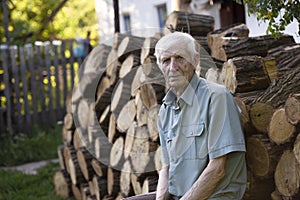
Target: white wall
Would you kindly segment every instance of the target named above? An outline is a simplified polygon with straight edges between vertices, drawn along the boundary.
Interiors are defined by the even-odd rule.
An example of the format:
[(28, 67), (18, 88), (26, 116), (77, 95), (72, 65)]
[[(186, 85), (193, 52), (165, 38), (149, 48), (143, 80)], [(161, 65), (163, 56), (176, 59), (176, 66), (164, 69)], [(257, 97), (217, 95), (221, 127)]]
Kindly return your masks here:
[[(158, 14), (156, 8), (157, 5), (163, 4), (167, 4), (167, 12), (168, 14), (172, 12), (174, 5), (172, 0), (119, 0), (120, 31), (121, 33), (125, 33), (125, 29), (124, 25), (123, 16), (125, 14), (130, 14), (131, 22), (131, 29), (132, 35), (142, 36), (144, 37), (153, 36), (155, 33), (160, 32), (159, 25)], [(111, 45), (114, 32), (114, 15), (113, 4), (112, 0), (95, 0), (96, 11), (97, 13), (99, 25), (99, 34), (100, 42), (106, 44)]]

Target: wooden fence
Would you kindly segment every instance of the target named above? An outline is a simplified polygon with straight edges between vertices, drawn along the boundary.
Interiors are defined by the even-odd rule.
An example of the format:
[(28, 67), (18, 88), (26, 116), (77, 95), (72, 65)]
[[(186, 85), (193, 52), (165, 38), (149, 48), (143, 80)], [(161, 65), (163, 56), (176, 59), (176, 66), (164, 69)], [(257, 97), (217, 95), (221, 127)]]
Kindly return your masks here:
[(0, 134), (9, 132), (15, 134), (21, 132), (25, 133), (31, 130), (34, 125), (42, 127), (49, 127), (62, 120), (65, 113), (65, 106), (68, 95), (78, 81), (79, 68), (84, 58), (75, 56), (73, 52), (74, 48), (74, 43), (72, 39), (67, 41), (37, 42), (34, 45), (30, 44), (23, 46), (1, 46), (0, 57)]

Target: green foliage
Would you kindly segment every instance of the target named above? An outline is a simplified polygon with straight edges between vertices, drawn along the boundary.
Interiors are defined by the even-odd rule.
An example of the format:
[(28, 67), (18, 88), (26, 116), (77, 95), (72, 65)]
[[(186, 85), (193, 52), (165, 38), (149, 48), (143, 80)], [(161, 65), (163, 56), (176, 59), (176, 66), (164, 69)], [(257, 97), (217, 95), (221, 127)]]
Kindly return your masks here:
[[(39, 33), (44, 23), (63, 0), (41, 0), (37, 1), (27, 0), (7, 0), (7, 4), (9, 9), (9, 29), (10, 43), (15, 44), (23, 44), (26, 42), (32, 42), (36, 40), (42, 40), (42, 41), (54, 39), (64, 39), (80, 37), (86, 37), (87, 31), (91, 31), (91, 38), (97, 38), (97, 21), (94, 3), (94, 1), (86, 0), (68, 0), (55, 16), (53, 20), (48, 25), (44, 31), (40, 34)], [(0, 26), (0, 42), (5, 41), (4, 34), (4, 27)], [(2, 3), (1, 6), (0, 21), (2, 25), (3, 20)]]
[(56, 171), (59, 170), (59, 165), (56, 163), (49, 163), (49, 164), (39, 169), (37, 174), (33, 175), (25, 174), (21, 172), (0, 169), (0, 200), (25, 200), (23, 199), (30, 200), (62, 200), (57, 195), (56, 197), (54, 190), (53, 177)]
[(57, 158), (57, 147), (62, 143), (62, 139), (61, 132), (62, 128), (60, 126), (56, 126), (54, 129), (42, 130), (37, 128), (31, 133), (27, 135), (23, 134), (19, 134), (15, 136), (5, 135), (0, 138), (0, 166), (10, 166), (22, 164), (27, 162), (31, 162), (43, 160), (47, 160)]
[[(286, 26), (293, 22), (295, 18), (299, 23), (300, 19), (300, 13), (299, 15), (300, 7), (300, 1), (298, 0), (242, 0), (243, 3), (248, 5), (249, 11), (248, 9), (248, 14), (249, 14), (257, 13), (257, 19), (259, 20), (263, 20), (264, 22), (268, 22), (267, 34), (271, 33), (274, 36), (278, 37), (284, 31)], [(298, 24), (299, 28), (299, 30), (298, 34), (300, 35), (300, 24)], [(240, 0), (235, 0), (238, 1)]]

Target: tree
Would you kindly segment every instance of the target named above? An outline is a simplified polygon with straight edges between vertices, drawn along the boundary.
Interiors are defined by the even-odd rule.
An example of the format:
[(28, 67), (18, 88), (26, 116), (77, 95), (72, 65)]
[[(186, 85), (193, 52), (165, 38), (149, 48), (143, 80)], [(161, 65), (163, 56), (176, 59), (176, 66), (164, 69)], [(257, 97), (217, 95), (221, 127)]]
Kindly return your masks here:
[(246, 5), (248, 6), (248, 14), (257, 13), (257, 19), (268, 23), (267, 33), (271, 33), (274, 36), (279, 36), (288, 24), (292, 23), (295, 18), (298, 22), (299, 30), (298, 34), (300, 35), (300, 17), (299, 13), (300, 9), (300, 0), (235, 0), (238, 2), (242, 1)]
[[(8, 8), (8, 14), (9, 21), (8, 28), (9, 32), (10, 44), (23, 44), (27, 42), (32, 42), (38, 40), (65, 39), (79, 37), (86, 37), (87, 32), (91, 30), (91, 38), (97, 37), (97, 21), (94, 4), (94, 1), (88, 0), (41, 0), (37, 1), (27, 0), (5, 0)], [(0, 42), (5, 42), (4, 32), (4, 26), (0, 26)], [(4, 17), (2, 11), (0, 14), (0, 23), (4, 22)], [(1, 12), (3, 7), (1, 3)]]

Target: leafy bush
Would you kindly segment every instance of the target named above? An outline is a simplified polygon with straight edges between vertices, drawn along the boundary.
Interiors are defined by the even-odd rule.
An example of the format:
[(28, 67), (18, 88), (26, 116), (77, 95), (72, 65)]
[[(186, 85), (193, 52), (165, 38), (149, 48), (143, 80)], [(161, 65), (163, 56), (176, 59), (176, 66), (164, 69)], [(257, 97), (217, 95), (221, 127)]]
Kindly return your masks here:
[(57, 158), (57, 148), (62, 142), (62, 137), (61, 135), (62, 127), (57, 125), (55, 128), (51, 129), (42, 130), (37, 128), (31, 133), (27, 135), (23, 134), (19, 134), (15, 136), (5, 135), (0, 138), (0, 166), (10, 166), (22, 164), (27, 162), (31, 162), (43, 160), (47, 160)]

